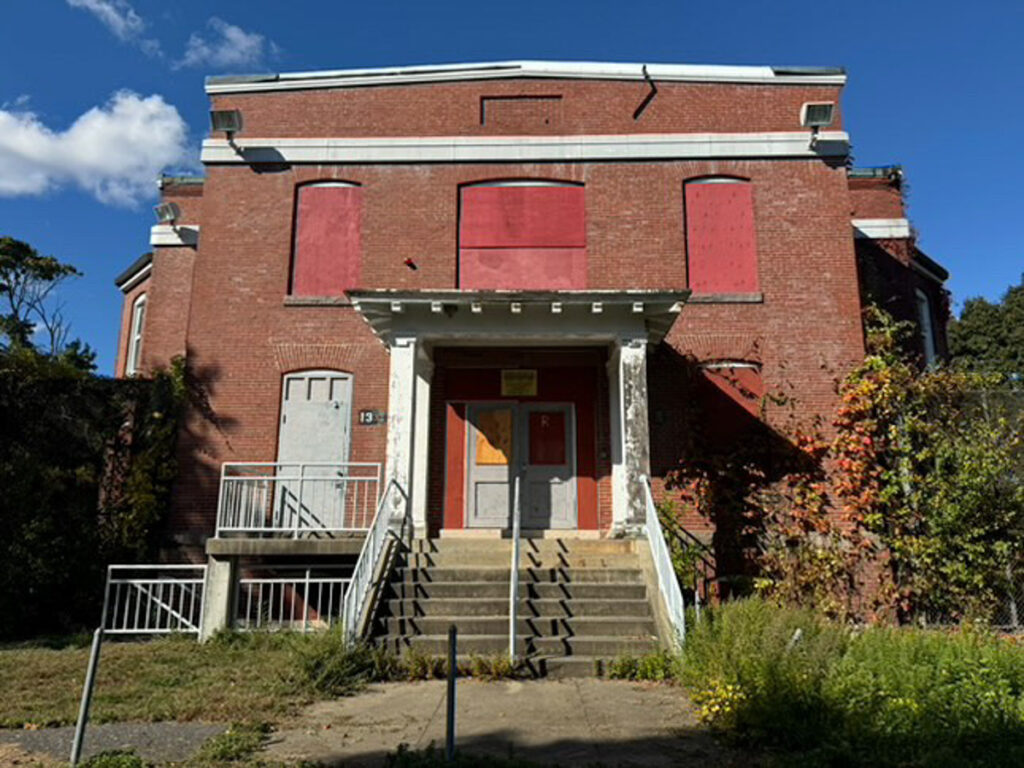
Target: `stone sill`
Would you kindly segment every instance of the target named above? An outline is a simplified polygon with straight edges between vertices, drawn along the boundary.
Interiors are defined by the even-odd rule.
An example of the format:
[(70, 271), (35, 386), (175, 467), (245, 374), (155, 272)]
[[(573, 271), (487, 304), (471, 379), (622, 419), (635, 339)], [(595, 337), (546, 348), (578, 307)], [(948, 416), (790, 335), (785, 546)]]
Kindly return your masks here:
[(291, 296), (286, 296), (283, 301), (284, 306), (303, 307), (317, 307), (330, 306), (351, 307), (352, 303), (347, 297), (331, 296), (316, 297), (314, 296), (307, 297)]
[(750, 293), (728, 294), (724, 293), (706, 294), (692, 294), (689, 298), (686, 303), (697, 304), (760, 304), (764, 302), (763, 293)]

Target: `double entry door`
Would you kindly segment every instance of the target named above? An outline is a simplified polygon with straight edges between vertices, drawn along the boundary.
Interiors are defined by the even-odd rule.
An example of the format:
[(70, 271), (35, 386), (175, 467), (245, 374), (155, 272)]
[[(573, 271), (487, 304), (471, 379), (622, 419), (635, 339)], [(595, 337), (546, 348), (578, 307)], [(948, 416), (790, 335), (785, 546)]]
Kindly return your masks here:
[(572, 404), (495, 402), (469, 404), (467, 408), (467, 491), (466, 495), (467, 527), (511, 528), (515, 479), (519, 480), (521, 515), (521, 527), (529, 529), (573, 529), (577, 527), (575, 431), (575, 416)]

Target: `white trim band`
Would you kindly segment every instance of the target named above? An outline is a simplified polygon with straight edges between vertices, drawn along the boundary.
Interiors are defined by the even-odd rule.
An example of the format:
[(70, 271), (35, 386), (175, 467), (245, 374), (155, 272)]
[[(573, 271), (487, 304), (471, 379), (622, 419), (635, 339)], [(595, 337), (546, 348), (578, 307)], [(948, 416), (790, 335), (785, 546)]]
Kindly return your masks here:
[(146, 279), (148, 278), (152, 271), (152, 261), (147, 263), (127, 280), (118, 287), (121, 292), (126, 294)]
[(784, 69), (777, 72), (772, 66), (745, 66), (579, 62), (539, 61), (507, 61), (499, 62), (297, 72), (265, 76), (212, 78), (206, 82), (206, 91), (209, 95), (250, 92), (353, 87), (517, 78), (632, 80), (645, 80), (644, 67), (652, 80), (663, 82), (696, 82), (844, 86), (847, 76), (836, 69), (800, 72)]
[(199, 226), (191, 225), (181, 225), (159, 224), (151, 227), (150, 246), (185, 246), (194, 247), (198, 244)]
[(592, 161), (632, 159), (639, 160), (703, 158), (818, 157), (845, 157), (849, 150), (849, 135), (841, 130), (818, 133), (818, 140), (812, 148), (809, 132), (687, 134), (642, 134), (529, 137), (420, 137), (382, 138), (236, 138), (233, 145), (224, 139), (205, 139), (200, 159), (205, 163), (378, 163)]
[(855, 237), (861, 239), (899, 239), (912, 237), (908, 219), (904, 218), (894, 219), (852, 219)]

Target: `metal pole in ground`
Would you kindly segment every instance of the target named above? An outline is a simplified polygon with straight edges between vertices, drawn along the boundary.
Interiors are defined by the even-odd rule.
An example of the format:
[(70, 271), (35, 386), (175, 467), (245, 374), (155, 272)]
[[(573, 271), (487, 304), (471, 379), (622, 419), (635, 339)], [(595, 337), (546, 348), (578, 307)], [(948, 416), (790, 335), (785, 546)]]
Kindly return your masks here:
[(95, 676), (103, 635), (102, 625), (95, 630), (83, 690), (78, 719), (76, 725), (70, 758), (70, 763), (73, 768), (78, 764), (81, 754), (90, 705), (95, 681)]
[(455, 724), (456, 690), (457, 656), (456, 652), (457, 642), (457, 627), (453, 624), (449, 626), (448, 637), (447, 699), (446, 704), (446, 741), (445, 754), (447, 762), (453, 762), (455, 751)]

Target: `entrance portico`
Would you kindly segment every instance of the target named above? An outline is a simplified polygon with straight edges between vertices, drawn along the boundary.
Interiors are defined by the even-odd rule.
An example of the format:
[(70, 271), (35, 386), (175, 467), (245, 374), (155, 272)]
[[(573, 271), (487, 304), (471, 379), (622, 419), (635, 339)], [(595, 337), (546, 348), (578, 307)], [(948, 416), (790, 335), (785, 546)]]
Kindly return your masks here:
[[(389, 405), (385, 482), (396, 481), (408, 495), (415, 536), (437, 535), (437, 528), (505, 529), (516, 477), (520, 482), (524, 528), (592, 530), (606, 536), (626, 534), (644, 524), (644, 503), (639, 478), (649, 472), (646, 363), (647, 345), (659, 343), (672, 325), (689, 292), (631, 291), (509, 292), (434, 291), (430, 292), (362, 291), (349, 293), (353, 303), (390, 351)], [(435, 477), (443, 478), (443, 494), (429, 492), (433, 465)], [(431, 418), (431, 402), (445, 409), (444, 419)], [(610, 490), (611, 504), (599, 500), (598, 486)], [(402, 494), (390, 494), (398, 514)], [(599, 517), (599, 506), (610, 507), (610, 516)], [(444, 424), (442, 440), (436, 425)]]

